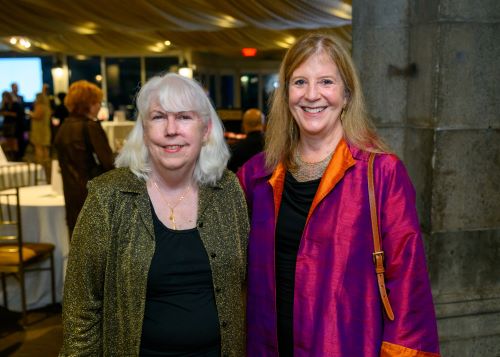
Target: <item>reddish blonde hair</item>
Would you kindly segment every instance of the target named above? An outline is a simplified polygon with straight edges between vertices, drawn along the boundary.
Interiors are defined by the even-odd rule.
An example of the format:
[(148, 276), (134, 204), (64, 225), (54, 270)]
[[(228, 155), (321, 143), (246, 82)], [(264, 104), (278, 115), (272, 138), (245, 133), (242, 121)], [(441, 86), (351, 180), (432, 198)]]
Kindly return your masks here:
[(344, 137), (347, 141), (364, 150), (376, 152), (385, 152), (390, 150), (377, 134), (373, 125), (366, 112), (361, 86), (353, 62), (349, 53), (338, 40), (329, 35), (318, 33), (312, 33), (299, 38), (295, 44), (288, 50), (280, 66), (279, 79), (279, 86), (274, 92), (271, 98), (271, 104), (265, 136), (266, 167), (272, 170), (282, 161), (287, 169), (294, 166), (293, 155), (299, 141), (299, 129), (289, 109), (288, 99), (289, 81), (294, 71), (311, 56), (319, 53), (323, 53), (330, 57), (337, 67), (343, 82), (348, 101), (342, 116), (342, 125), (344, 133)]
[(96, 104), (101, 102), (103, 97), (103, 93), (101, 89), (94, 84), (84, 80), (80, 80), (72, 83), (65, 98), (64, 103), (70, 113), (74, 115), (81, 115), (83, 116), (88, 114), (92, 105)]

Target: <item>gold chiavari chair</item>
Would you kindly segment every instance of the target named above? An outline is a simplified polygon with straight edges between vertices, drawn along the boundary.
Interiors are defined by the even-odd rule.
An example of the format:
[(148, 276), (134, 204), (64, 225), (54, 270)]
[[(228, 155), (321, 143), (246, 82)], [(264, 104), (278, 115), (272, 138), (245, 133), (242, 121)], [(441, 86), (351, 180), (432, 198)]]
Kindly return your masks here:
[[(4, 307), (8, 309), (7, 281), (7, 277), (12, 276), (18, 281), (21, 292), (22, 322), (23, 326), (27, 325), (27, 298), (25, 282), (25, 274), (29, 272), (38, 271), (49, 271), (51, 275), (52, 304), (56, 303), (55, 289), (55, 280), (54, 259), (53, 254), (55, 247), (53, 244), (45, 243), (33, 243), (23, 242), (21, 218), (21, 210), (19, 192), (19, 186), (11, 189), (0, 191), (0, 273), (3, 292)], [(42, 266), (43, 261), (49, 261), (49, 267)]]

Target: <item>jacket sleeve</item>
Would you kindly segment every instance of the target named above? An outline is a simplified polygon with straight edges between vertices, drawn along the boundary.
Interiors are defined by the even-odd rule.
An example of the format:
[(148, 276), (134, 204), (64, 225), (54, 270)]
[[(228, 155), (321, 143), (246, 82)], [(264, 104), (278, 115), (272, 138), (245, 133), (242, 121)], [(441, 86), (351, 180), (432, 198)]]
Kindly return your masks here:
[(247, 162), (246, 164), (239, 168), (236, 174), (245, 197), (248, 211), (250, 217), (251, 214), (253, 202), (251, 197), (251, 193), (253, 189), (253, 184), (251, 179), (252, 175), (253, 168), (251, 164)]
[(69, 256), (64, 288), (63, 307), (63, 345), (59, 356), (97, 356), (102, 354), (102, 323), (103, 291), (107, 252), (110, 239), (110, 229), (109, 218), (110, 214), (103, 203), (102, 197), (96, 190), (96, 186), (89, 182), (89, 193), (81, 212), (73, 234)]
[[(244, 264), (245, 268), (243, 272), (244, 276), (244, 279), (246, 282), (247, 255), (247, 251), (249, 230), (250, 229), (249, 224), (248, 215), (244, 215), (238, 219), (238, 228), (240, 240), (240, 250)], [(238, 192), (236, 199), (236, 206), (238, 212), (244, 212), (248, 210), (247, 205), (244, 193), (242, 189), (236, 181), (235, 184), (237, 187), (236, 191)]]
[(388, 155), (380, 158), (379, 170), (375, 170), (376, 174), (375, 180), (379, 181), (377, 193), (378, 197), (378, 211), (381, 229), (383, 250), (385, 251), (385, 263), (386, 269), (385, 276), (389, 299), (395, 315), (394, 322), (384, 318), (384, 329), (380, 357), (406, 356), (423, 357), (439, 356), (439, 348), (435, 314), (426, 264), (424, 249), (415, 204), (415, 191), (405, 168), (401, 161), (394, 156)]
[(108, 171), (114, 168), (113, 157), (113, 153), (109, 144), (106, 134), (98, 122), (89, 122), (89, 134), (90, 140), (99, 161), (103, 167), (104, 171)]

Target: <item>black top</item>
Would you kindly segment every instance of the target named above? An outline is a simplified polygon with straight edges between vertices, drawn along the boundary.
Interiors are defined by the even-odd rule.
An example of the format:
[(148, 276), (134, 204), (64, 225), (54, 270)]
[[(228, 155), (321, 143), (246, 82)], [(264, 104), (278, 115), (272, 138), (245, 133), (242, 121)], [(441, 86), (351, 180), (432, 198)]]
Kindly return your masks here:
[(220, 356), (220, 333), (218, 317), (213, 290), (211, 270), (207, 254), (200, 237), (197, 229), (179, 230), (172, 230), (162, 224), (152, 208), (154, 222), (156, 246), (148, 275), (145, 311), (142, 332), (140, 351), (140, 356), (216, 357)]
[(305, 225), (308, 213), (319, 185), (320, 179), (304, 182), (299, 182), (295, 180), (291, 174), (286, 172), (284, 188), (276, 226), (276, 293), (279, 357), (293, 357), (293, 310), (295, 273), (296, 261), (301, 238)]
[(231, 148), (231, 157), (228, 163), (227, 168), (232, 171), (235, 172), (247, 161), (252, 157), (263, 150), (264, 142), (263, 133), (260, 131), (252, 131), (247, 134), (246, 138), (239, 141)]

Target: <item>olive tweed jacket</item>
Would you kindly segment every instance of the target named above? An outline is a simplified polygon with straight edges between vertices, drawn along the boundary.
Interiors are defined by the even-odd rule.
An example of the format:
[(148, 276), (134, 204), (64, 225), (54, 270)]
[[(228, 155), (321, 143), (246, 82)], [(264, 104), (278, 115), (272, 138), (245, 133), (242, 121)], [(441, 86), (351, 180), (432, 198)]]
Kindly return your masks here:
[[(88, 186), (89, 194), (78, 220), (72, 240), (65, 282), (63, 304), (63, 328), (64, 340), (60, 356), (138, 356), (139, 352), (145, 304), (148, 272), (155, 248), (154, 229), (150, 202), (145, 182), (137, 177), (127, 168), (120, 168), (111, 171), (91, 181)], [(197, 226), (211, 266), (216, 303), (220, 325), (222, 355), (239, 357), (245, 354), (245, 321), (244, 286), (245, 282), (247, 238), (249, 229), (246, 204), (243, 193), (234, 174), (226, 170), (215, 186), (200, 186)]]

